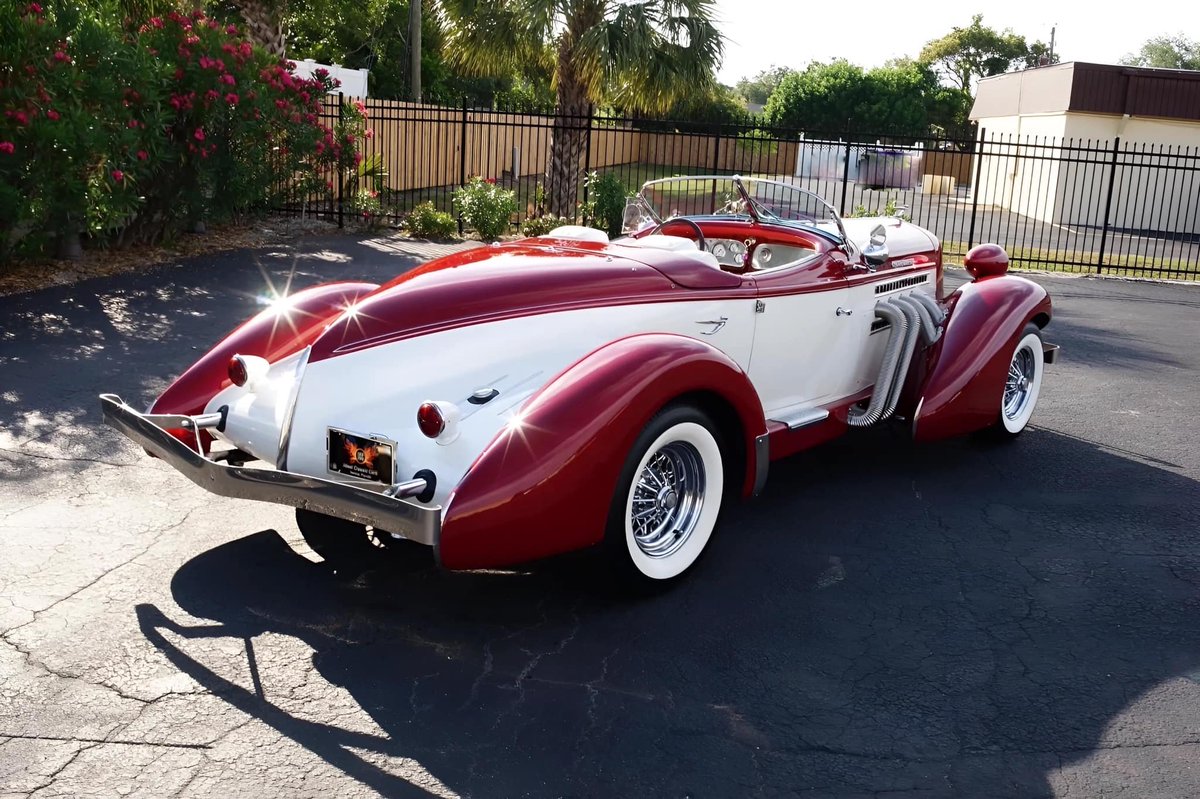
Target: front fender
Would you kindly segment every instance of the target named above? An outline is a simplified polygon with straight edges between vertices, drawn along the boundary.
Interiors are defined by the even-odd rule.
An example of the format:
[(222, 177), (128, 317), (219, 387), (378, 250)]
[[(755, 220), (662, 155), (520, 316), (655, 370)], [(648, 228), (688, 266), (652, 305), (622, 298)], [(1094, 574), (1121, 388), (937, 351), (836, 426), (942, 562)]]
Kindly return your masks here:
[(752, 485), (755, 468), (753, 439), (766, 432), (762, 405), (746, 374), (726, 354), (698, 340), (668, 333), (631, 336), (603, 346), (566, 369), (529, 400), (481, 454), (456, 489), (444, 519), (439, 544), (439, 559), (446, 568), (463, 569), (510, 565), (587, 547), (601, 542), (617, 481), (633, 442), (654, 414), (678, 397), (699, 394), (718, 397), (737, 414), (746, 451), (744, 489)]
[(1049, 321), (1052, 311), (1050, 299), (1045, 289), (1032, 281), (1013, 275), (1003, 275), (965, 284), (944, 301), (948, 312), (943, 335), (931, 350), (926, 366), (926, 377), (919, 392), (913, 418), (913, 434), (916, 441), (930, 441), (984, 429), (997, 421), (1007, 372), (1011, 355), (1026, 325), (1036, 318), (1042, 326)]

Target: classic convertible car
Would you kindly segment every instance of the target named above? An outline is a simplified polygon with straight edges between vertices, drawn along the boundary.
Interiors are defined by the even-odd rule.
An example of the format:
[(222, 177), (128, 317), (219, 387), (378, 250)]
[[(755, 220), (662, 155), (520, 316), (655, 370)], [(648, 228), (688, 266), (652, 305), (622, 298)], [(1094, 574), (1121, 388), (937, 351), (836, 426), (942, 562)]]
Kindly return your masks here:
[(144, 415), (110, 394), (101, 397), (105, 421), (212, 493), (295, 506), (299, 529), (312, 548), (330, 560), (420, 542), (450, 570), (505, 566), (598, 546), (618, 571), (643, 582), (670, 580), (686, 572), (705, 550), (727, 500), (760, 493), (772, 462), (860, 427), (900, 421), (922, 442), (984, 429), (1008, 438), (1025, 430), (1056, 347), (1041, 340), (1052, 306), (1043, 287), (1007, 273), (1008, 257), (998, 245), (976, 246), (965, 259), (973, 281), (943, 297), (941, 244), (930, 232), (897, 218), (843, 219), (819, 197), (784, 181), (703, 176), (651, 181), (626, 210), (628, 235), (611, 241), (601, 231), (568, 225), (541, 237), (486, 246), (430, 261), (383, 284), (340, 282), (299, 290), (237, 328), (179, 377)]

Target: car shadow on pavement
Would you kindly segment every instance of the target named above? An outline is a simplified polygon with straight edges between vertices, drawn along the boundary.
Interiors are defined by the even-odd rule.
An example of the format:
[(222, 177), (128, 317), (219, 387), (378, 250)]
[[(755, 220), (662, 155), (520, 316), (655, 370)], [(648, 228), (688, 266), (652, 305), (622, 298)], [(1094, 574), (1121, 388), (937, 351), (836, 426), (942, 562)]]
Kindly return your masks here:
[[(1013, 445), (991, 446), (967, 439), (916, 448), (891, 430), (871, 430), (774, 466), (765, 497), (730, 510), (704, 561), (684, 583), (652, 597), (626, 598), (609, 589), (584, 557), (524, 570), (446, 574), (426, 565), (372, 568), (348, 577), (297, 555), (273, 530), (251, 534), (199, 555), (176, 571), (173, 598), (185, 612), (214, 624), (177, 623), (152, 604), (137, 607), (142, 632), (178, 669), (235, 707), (309, 750), (368, 788), (389, 796), (427, 795), (404, 763), (412, 761), (453, 792), (483, 796), (841, 796), (908, 790), (931, 796), (1038, 796), (1084, 784), (1085, 796), (1126, 789), (1155, 770), (1156, 745), (1198, 739), (1196, 706), (1159, 700), (1178, 680), (1194, 680), (1200, 664), (1200, 484), (1159, 462), (1045, 430), (1031, 430)], [(285, 688), (311, 679), (290, 659), (270, 655), (277, 635), (304, 642), (320, 679), (347, 692), (381, 732), (363, 733), (314, 699), (300, 707)], [(216, 637), (243, 639), (251, 666), (210, 667), (207, 640)], [(1113, 766), (1102, 758), (1126, 755), (1143, 760)], [(1143, 718), (1145, 700), (1157, 704), (1150, 722)]]

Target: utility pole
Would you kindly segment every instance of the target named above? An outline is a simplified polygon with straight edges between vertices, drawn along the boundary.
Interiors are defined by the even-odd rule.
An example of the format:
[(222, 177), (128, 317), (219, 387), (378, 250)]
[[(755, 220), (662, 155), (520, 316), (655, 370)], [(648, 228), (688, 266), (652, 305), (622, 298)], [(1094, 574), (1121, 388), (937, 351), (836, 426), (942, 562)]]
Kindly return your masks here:
[(1052, 26), (1050, 39), (1048, 56), (1050, 65), (1054, 63), (1054, 50), (1056, 26)]
[(409, 25), (410, 69), (410, 80), (412, 100), (419, 103), (422, 98), (421, 71), (422, 17), (422, 0), (410, 0)]

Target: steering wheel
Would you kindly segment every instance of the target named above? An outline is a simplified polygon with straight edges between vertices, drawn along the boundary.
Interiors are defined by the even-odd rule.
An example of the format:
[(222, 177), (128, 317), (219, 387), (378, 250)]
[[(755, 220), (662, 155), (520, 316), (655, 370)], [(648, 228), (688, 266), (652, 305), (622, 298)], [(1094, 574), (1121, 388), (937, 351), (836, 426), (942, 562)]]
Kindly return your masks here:
[(657, 225), (648, 235), (655, 235), (660, 233), (667, 227), (674, 224), (682, 223), (691, 227), (697, 236), (696, 243), (700, 251), (706, 251), (706, 240), (702, 230), (696, 222), (686, 217), (679, 216), (670, 218)]

